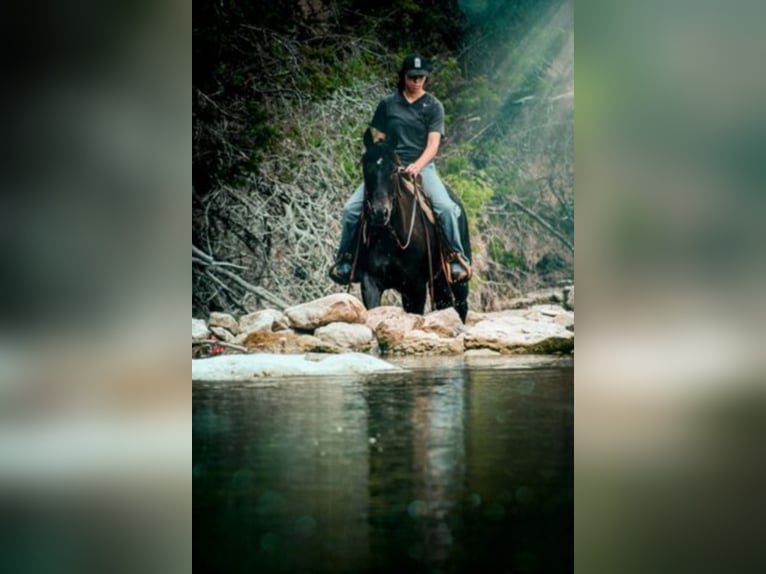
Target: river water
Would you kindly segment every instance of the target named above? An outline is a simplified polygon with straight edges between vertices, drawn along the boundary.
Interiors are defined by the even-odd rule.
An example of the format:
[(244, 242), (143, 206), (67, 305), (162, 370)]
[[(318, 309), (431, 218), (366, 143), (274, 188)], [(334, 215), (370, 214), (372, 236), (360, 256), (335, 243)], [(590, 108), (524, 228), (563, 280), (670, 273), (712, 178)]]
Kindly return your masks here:
[(193, 468), (194, 568), (200, 572), (333, 572), (487, 572), (572, 572), (573, 564), (573, 359), (517, 358), (469, 365), (441, 360), (405, 362), (412, 370), (406, 374), (302, 379), (265, 379), (255, 383), (193, 384)]

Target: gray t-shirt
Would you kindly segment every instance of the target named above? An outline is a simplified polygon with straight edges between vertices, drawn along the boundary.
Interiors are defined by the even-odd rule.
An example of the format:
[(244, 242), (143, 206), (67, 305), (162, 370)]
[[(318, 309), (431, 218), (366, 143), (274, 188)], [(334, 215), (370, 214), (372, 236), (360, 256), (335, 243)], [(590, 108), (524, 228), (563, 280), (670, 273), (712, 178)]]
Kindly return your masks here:
[(383, 98), (378, 105), (370, 125), (376, 129), (386, 134), (387, 139), (395, 143), (395, 150), (404, 165), (411, 163), (419, 158), (426, 147), (428, 132), (438, 132), (444, 136), (444, 108), (441, 102), (433, 95), (426, 93), (413, 103), (409, 103), (399, 91)]

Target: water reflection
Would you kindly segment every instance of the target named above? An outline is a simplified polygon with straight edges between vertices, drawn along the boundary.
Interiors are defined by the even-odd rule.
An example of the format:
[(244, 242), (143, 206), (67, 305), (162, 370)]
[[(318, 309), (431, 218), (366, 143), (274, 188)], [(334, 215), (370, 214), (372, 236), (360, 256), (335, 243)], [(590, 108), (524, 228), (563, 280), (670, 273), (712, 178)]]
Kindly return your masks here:
[(268, 381), (267, 385), (194, 385), (193, 397), (194, 561), (200, 571), (319, 572), (506, 572), (572, 571), (572, 371), (570, 367), (527, 370), (444, 369), (362, 379)]
[(370, 520), (373, 554), (387, 562), (387, 569), (400, 569), (418, 562), (438, 566), (450, 559), (454, 538), (455, 519), (460, 515), (459, 505), (462, 497), (464, 469), (464, 430), (463, 419), (466, 374), (459, 371), (455, 374), (423, 374), (415, 379), (395, 383), (395, 388), (385, 385), (369, 385), (364, 392), (369, 406), (370, 430), (381, 437), (371, 455), (370, 497), (374, 504)]

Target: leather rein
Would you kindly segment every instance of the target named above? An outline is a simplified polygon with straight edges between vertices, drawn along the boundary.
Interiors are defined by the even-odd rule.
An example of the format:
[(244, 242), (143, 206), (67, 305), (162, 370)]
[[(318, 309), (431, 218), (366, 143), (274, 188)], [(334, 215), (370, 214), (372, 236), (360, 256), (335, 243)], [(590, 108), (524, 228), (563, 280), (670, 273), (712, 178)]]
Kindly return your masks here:
[[(412, 178), (411, 181), (413, 187), (411, 192), (413, 205), (407, 240), (404, 244), (401, 243), (393, 227), (391, 227), (391, 232), (399, 248), (404, 251), (409, 247), (413, 233), (416, 215), (418, 211), (419, 201), (417, 197), (417, 193), (422, 193), (422, 179), (419, 183), (418, 178)], [(430, 241), (430, 234), (428, 233), (426, 217), (421, 209), (421, 218), (423, 222), (429, 271), (428, 284), (431, 301), (432, 310), (435, 309), (433, 264)], [(401, 164), (399, 158), (395, 155), (395, 163), (398, 167), (391, 175), (397, 198), (398, 203), (405, 194), (402, 188), (402, 181), (404, 168)], [(421, 190), (417, 190), (420, 186)]]
[[(419, 203), (413, 192), (413, 202), (412, 213), (406, 242), (402, 244), (393, 227), (391, 227), (391, 232), (399, 248), (404, 251), (409, 247), (413, 233), (416, 215)], [(397, 170), (393, 172), (392, 177), (393, 184), (398, 198), (404, 195), (404, 193), (401, 188), (401, 181), (403, 174), (403, 169), (400, 165)], [(428, 242), (428, 236), (426, 233), (426, 238)], [(416, 185), (414, 181), (412, 185)]]

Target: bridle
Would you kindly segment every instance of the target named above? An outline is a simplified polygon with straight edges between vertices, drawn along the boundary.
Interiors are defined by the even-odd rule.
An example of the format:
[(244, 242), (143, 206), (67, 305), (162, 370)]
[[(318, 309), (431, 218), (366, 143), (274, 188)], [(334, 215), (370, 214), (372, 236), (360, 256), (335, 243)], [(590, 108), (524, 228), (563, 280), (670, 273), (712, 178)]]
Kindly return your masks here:
[[(408, 229), (406, 241), (403, 244), (390, 221), (395, 206), (399, 204), (400, 199), (406, 195), (401, 188), (402, 183), (401, 180), (404, 176), (404, 168), (398, 156), (394, 153), (392, 158), (394, 167), (389, 176), (391, 186), (393, 190), (394, 202), (386, 220), (381, 227), (385, 227), (389, 229), (398, 247), (403, 251), (407, 249), (410, 245), (414, 229), (416, 215), (418, 208), (418, 201), (413, 197), (413, 207)], [(367, 197), (365, 191), (365, 211), (369, 213), (372, 209), (371, 200)], [(375, 162), (379, 165), (383, 160), (382, 156)], [(412, 185), (416, 185), (414, 178), (410, 178)], [(365, 243), (368, 238), (365, 237)], [(403, 224), (407, 223), (403, 220)]]

